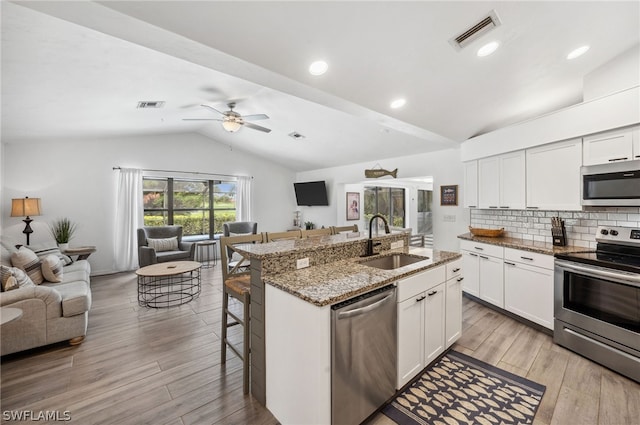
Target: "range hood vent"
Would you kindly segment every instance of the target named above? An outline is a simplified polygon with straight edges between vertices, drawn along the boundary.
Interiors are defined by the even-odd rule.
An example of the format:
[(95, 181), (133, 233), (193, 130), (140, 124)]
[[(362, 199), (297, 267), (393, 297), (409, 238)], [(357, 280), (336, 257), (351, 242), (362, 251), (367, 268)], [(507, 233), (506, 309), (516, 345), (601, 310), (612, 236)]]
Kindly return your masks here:
[(457, 36), (449, 40), (449, 42), (456, 50), (460, 50), (479, 38), (502, 24), (494, 9), (487, 16)]

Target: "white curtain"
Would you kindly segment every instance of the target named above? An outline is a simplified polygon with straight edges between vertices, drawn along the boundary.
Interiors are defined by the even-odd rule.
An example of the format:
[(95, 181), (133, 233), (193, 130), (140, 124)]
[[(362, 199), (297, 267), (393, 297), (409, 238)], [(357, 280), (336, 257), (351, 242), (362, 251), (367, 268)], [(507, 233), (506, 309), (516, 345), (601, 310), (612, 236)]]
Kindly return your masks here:
[(237, 204), (236, 206), (237, 214), (236, 221), (251, 221), (251, 185), (252, 181), (251, 177), (239, 176), (237, 182), (237, 190), (236, 197)]
[(121, 168), (119, 172), (117, 187), (116, 202), (115, 232), (114, 239), (114, 269), (117, 271), (126, 271), (138, 268), (137, 230), (143, 223), (143, 212), (142, 185), (143, 175), (142, 170), (136, 169), (129, 169)]

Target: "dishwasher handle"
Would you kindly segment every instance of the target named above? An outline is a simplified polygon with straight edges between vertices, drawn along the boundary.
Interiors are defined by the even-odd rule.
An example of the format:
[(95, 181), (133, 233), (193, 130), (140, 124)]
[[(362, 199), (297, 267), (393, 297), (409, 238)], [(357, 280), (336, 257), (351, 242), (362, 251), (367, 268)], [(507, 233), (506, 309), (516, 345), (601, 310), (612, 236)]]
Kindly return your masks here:
[(358, 308), (351, 310), (344, 311), (337, 314), (337, 320), (349, 318), (361, 315), (369, 312), (378, 308), (384, 304), (389, 300), (394, 298), (395, 292), (391, 291), (387, 296), (382, 299), (376, 301), (371, 304)]

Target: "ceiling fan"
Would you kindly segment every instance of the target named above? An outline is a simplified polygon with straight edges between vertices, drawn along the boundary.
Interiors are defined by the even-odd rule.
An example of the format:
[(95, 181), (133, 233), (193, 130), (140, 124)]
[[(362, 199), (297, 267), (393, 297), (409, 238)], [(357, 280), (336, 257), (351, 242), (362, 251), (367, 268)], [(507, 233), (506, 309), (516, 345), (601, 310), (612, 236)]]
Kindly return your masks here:
[(233, 110), (236, 106), (235, 101), (227, 104), (229, 111), (222, 112), (211, 106), (202, 104), (201, 106), (212, 110), (221, 115), (221, 118), (185, 118), (182, 120), (206, 120), (221, 121), (224, 129), (229, 132), (236, 132), (243, 126), (256, 130), (268, 133), (272, 130), (247, 121), (255, 121), (257, 120), (270, 119), (266, 114), (241, 115)]

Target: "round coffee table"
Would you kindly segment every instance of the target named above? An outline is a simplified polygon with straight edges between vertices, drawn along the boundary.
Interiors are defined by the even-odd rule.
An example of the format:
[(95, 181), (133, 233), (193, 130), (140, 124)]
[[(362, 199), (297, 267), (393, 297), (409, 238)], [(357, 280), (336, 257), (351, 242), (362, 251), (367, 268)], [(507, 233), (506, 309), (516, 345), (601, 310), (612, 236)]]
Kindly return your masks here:
[(154, 264), (140, 268), (136, 272), (138, 279), (138, 303), (142, 306), (154, 308), (172, 307), (184, 304), (198, 297), (201, 291), (201, 263), (194, 261), (175, 261)]

